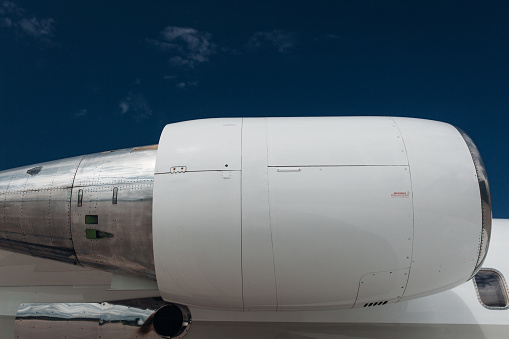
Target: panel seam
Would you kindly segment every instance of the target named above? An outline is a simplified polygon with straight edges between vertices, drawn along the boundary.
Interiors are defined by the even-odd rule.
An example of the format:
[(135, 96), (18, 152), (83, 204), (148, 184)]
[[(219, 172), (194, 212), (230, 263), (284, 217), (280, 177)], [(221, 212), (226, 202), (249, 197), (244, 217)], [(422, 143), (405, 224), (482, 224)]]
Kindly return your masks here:
[(408, 157), (408, 152), (404, 138), (398, 125), (396, 121), (392, 118), (390, 118), (393, 122), (399, 133), (405, 150), (405, 154), (407, 159), (407, 165), (409, 173), (410, 187), (411, 191), (412, 215), (412, 244), (410, 258), (410, 263), (408, 271), (408, 275), (407, 282), (403, 291), (398, 301), (405, 295), (411, 273), (411, 269), (413, 262), (414, 241), (415, 239), (415, 216), (414, 199), (414, 195), (412, 179), (412, 175), (409, 158)]

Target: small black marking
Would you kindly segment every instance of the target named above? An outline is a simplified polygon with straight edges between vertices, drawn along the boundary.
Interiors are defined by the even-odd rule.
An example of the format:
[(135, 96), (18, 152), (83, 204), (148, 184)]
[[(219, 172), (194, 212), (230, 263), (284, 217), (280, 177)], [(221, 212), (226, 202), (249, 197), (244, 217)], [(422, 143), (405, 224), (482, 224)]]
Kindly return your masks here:
[(43, 166), (37, 166), (32, 168), (28, 170), (27, 169), (27, 174), (32, 175), (36, 175), (41, 171), (42, 167)]

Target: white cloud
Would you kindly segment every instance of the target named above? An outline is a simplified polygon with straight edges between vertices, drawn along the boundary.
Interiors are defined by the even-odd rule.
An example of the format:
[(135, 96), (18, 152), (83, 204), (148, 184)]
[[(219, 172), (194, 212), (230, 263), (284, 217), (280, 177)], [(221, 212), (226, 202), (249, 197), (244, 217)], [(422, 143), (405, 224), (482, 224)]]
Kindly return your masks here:
[(22, 11), (18, 6), (13, 3), (9, 1), (4, 1), (3, 6), (6, 10), (8, 10), (12, 12), (20, 13)]
[(54, 36), (55, 27), (55, 20), (51, 18), (40, 19), (35, 16), (30, 17), (25, 14), (25, 10), (13, 3), (14, 2), (4, 1), (0, 6), (0, 26), (12, 29), (20, 36), (27, 36), (35, 39), (41, 42), (51, 44)]
[(270, 31), (256, 32), (250, 39), (247, 46), (252, 49), (256, 49), (260, 48), (265, 45), (269, 45), (277, 49), (278, 52), (283, 53), (288, 52), (292, 48), (298, 43), (298, 38), (294, 33), (288, 32), (281, 30), (274, 30)]
[(120, 109), (121, 114), (125, 115), (127, 113), (137, 122), (144, 120), (152, 116), (153, 111), (147, 101), (143, 95), (137, 93), (129, 92), (129, 94), (121, 100), (120, 100), (118, 105)]
[(187, 81), (183, 82), (179, 82), (174, 86), (180, 89), (190, 88), (194, 88), (198, 87), (198, 81)]
[(209, 61), (209, 57), (215, 53), (217, 49), (216, 45), (212, 41), (211, 34), (206, 32), (201, 32), (193, 28), (187, 27), (167, 26), (161, 33), (161, 38), (158, 40), (149, 40), (149, 42), (161, 49), (163, 51), (173, 54), (170, 58), (170, 62), (176, 66), (186, 68), (193, 68), (197, 65)]
[(54, 20), (52, 18), (39, 20), (34, 17), (30, 19), (23, 19), (18, 23), (20, 28), (28, 35), (30, 35), (36, 38), (45, 37), (49, 37), (53, 35), (54, 26)]
[(88, 110), (86, 109), (81, 109), (75, 113), (74, 116), (76, 118), (83, 118), (87, 116), (88, 114)]
[(124, 100), (125, 101), (120, 101), (119, 104), (119, 108), (121, 109), (121, 113), (124, 114), (128, 111), (130, 107), (129, 102)]

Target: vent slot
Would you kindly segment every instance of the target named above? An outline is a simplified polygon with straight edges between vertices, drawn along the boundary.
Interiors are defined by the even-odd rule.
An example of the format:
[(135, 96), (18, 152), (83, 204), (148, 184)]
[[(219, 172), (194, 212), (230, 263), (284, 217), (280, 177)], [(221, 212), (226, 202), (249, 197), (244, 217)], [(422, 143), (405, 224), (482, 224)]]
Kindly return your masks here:
[(106, 232), (94, 229), (86, 229), (86, 238), (89, 239), (97, 239), (112, 238), (113, 236), (113, 234)]
[(78, 193), (78, 201), (77, 205), (78, 207), (82, 207), (83, 195), (83, 191), (81, 188)]
[(376, 306), (385, 305), (389, 302), (387, 301), (380, 301), (378, 302), (365, 303), (363, 306), (364, 307), (369, 307)]
[(113, 190), (112, 204), (117, 204), (118, 192), (118, 187), (114, 187)]

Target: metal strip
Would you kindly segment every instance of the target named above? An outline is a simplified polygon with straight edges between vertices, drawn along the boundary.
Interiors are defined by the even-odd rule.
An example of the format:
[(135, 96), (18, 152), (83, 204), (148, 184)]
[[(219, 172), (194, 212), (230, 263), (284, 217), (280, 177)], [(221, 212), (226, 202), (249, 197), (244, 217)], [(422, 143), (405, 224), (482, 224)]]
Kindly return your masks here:
[(485, 166), (479, 151), (473, 141), (464, 131), (457, 127), (456, 128), (463, 138), (471, 154), (477, 175), (479, 186), (481, 204), (482, 218), (482, 230), (479, 247), (479, 254), (475, 269), (471, 277), (472, 278), (480, 269), (486, 257), (491, 236), (492, 220), (492, 205), (489, 184)]

